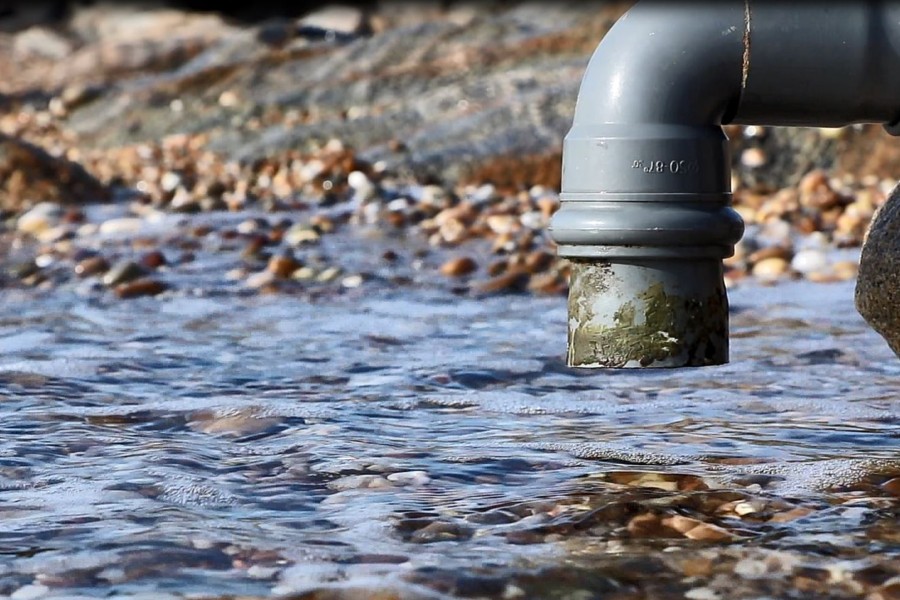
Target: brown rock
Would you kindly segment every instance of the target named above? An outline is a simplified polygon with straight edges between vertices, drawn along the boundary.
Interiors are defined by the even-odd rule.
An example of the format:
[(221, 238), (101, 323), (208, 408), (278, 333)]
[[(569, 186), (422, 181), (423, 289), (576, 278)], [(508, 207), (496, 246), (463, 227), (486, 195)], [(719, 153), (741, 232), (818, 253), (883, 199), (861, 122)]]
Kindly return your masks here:
[(770, 257), (762, 260), (754, 265), (751, 272), (756, 277), (764, 281), (773, 281), (785, 275), (790, 270), (790, 265), (787, 260), (777, 257)]
[(537, 293), (555, 295), (568, 293), (568, 283), (558, 273), (550, 272), (538, 274), (532, 276), (528, 285), (528, 289)]
[(873, 596), (873, 600), (900, 600), (900, 577), (895, 577), (890, 580), (878, 588), (878, 589)]
[(128, 299), (143, 296), (151, 296), (159, 294), (166, 290), (168, 286), (162, 282), (151, 279), (143, 278), (127, 283), (121, 284), (114, 289), (117, 296), (122, 299)]
[(557, 198), (545, 196), (538, 199), (536, 203), (541, 213), (545, 220), (549, 220), (558, 209), (560, 203)]
[(627, 524), (627, 530), (632, 536), (641, 538), (658, 537), (672, 537), (671, 529), (663, 526), (658, 515), (651, 513), (646, 513), (633, 517)]
[(510, 265), (508, 259), (501, 259), (493, 262), (488, 265), (486, 269), (488, 276), (494, 277), (499, 275), (507, 271)]
[(473, 272), (477, 269), (477, 264), (471, 257), (459, 257), (457, 258), (453, 258), (444, 263), (440, 268), (440, 273), (446, 276), (453, 277), (459, 277), (467, 275)]
[(900, 186), (893, 189), (886, 202), (877, 210), (867, 231), (861, 253), (855, 293), (855, 307), (874, 330), (884, 337), (891, 349), (900, 357)]
[(164, 254), (158, 250), (151, 250), (143, 255), (137, 263), (150, 270), (156, 269), (167, 264), (167, 260)]
[(751, 264), (755, 264), (764, 260), (772, 258), (778, 258), (786, 260), (790, 260), (793, 254), (791, 248), (780, 245), (775, 245), (762, 248), (753, 252), (749, 255), (748, 260)]
[(701, 524), (683, 533), (687, 538), (699, 541), (707, 541), (716, 542), (734, 539), (731, 533), (719, 526), (707, 523), (701, 523)]
[(524, 263), (527, 270), (533, 274), (546, 270), (555, 260), (555, 255), (545, 250), (538, 249), (531, 252), (525, 256)]
[(78, 262), (74, 268), (75, 273), (80, 277), (84, 277), (104, 273), (111, 267), (109, 263), (103, 256), (93, 256)]
[(811, 508), (799, 506), (786, 511), (776, 514), (768, 520), (768, 522), (775, 523), (784, 523), (792, 521), (799, 518), (805, 517), (813, 512)]
[(885, 491), (894, 496), (900, 497), (900, 477), (896, 477), (887, 481), (880, 486)]
[(709, 577), (713, 572), (714, 564), (711, 558), (697, 556), (686, 560), (682, 565), (683, 574), (687, 577)]
[(530, 276), (526, 271), (518, 269), (512, 269), (504, 273), (499, 275), (479, 284), (475, 289), (480, 292), (487, 293), (520, 292), (525, 290), (529, 284)]
[(0, 133), (0, 209), (21, 212), (43, 201), (71, 204), (109, 200), (109, 190), (79, 164), (63, 158), (55, 157), (36, 145)]
[(267, 267), (268, 271), (279, 278), (288, 278), (299, 268), (304, 265), (290, 254), (282, 254), (270, 257)]
[(840, 196), (831, 188), (827, 173), (821, 169), (815, 169), (803, 176), (798, 185), (801, 206), (812, 209), (825, 210), (833, 207), (839, 204), (841, 200)]
[(733, 535), (722, 527), (680, 515), (673, 515), (662, 520), (661, 524), (680, 533), (689, 539), (700, 541), (723, 541), (733, 539)]
[(102, 281), (106, 286), (115, 287), (138, 280), (146, 275), (146, 270), (136, 263), (128, 260), (123, 260), (110, 267), (104, 275)]
[(673, 515), (662, 520), (662, 524), (678, 532), (686, 535), (688, 532), (702, 524), (702, 522), (696, 519), (679, 515)]

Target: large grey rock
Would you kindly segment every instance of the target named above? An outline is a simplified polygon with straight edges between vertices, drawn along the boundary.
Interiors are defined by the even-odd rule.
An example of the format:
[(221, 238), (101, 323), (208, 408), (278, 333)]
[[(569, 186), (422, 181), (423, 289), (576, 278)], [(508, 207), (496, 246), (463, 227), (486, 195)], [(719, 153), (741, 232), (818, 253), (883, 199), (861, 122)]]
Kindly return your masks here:
[(893, 190), (886, 201), (874, 215), (863, 244), (855, 293), (856, 308), (874, 330), (883, 336), (893, 351), (900, 357), (900, 184)]

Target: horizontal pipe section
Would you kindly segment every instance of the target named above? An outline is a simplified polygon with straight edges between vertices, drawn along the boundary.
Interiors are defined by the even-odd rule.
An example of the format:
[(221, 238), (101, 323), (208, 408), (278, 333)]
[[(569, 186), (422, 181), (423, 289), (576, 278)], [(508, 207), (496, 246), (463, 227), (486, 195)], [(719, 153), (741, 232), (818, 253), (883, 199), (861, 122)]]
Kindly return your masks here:
[(895, 123), (900, 117), (900, 3), (863, 1), (808, 3), (751, 0), (748, 4), (750, 23), (748, 45), (749, 51), (746, 81), (733, 123), (796, 126), (842, 126), (854, 123)]

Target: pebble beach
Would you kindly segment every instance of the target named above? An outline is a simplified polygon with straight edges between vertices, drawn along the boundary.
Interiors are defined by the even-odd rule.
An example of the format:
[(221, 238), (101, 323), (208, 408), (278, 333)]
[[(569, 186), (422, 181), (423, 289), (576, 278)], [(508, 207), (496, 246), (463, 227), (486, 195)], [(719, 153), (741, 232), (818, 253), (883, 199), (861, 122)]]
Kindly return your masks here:
[[(3, 36), (10, 57), (0, 98), (0, 167), (5, 231), (17, 259), (6, 267), (6, 276), (25, 285), (51, 286), (85, 280), (123, 297), (177, 292), (175, 272), (202, 251), (222, 253), (220, 278), (232, 281), (236, 290), (291, 291), (389, 278), (393, 265), (402, 284), (410, 273), (462, 293), (566, 293), (567, 264), (558, 258), (545, 228), (558, 205), (559, 149), (579, 81), (571, 73), (565, 81), (572, 93), (564, 107), (558, 80), (543, 92), (507, 97), (511, 67), (516, 67), (518, 88), (537, 60), (567, 61), (572, 72), (627, 4), (610, 3), (581, 26), (577, 6), (560, 9), (560, 26), (531, 34), (534, 56), (508, 58), (502, 69), (477, 54), (491, 28), (515, 40), (538, 10), (527, 5), (505, 11), (490, 4), (480, 12), (466, 3), (443, 12), (427, 4), (401, 18), (387, 9), (367, 16), (359, 9), (323, 9), (306, 19), (235, 24), (220, 15), (163, 8), (142, 12), (131, 7), (83, 9), (63, 24), (35, 25)], [(869, 127), (794, 131), (792, 139), (777, 128), (729, 126), (725, 130), (734, 148), (734, 204), (748, 231), (725, 266), (729, 286), (748, 280), (769, 284), (784, 280), (841, 281), (855, 278), (854, 254), (874, 213), (893, 187), (891, 139)], [(469, 99), (479, 79), (453, 81), (393, 64), (400, 77), (372, 57), (371, 105), (357, 105), (359, 92), (306, 92), (291, 103), (255, 97), (237, 84), (274, 60), (319, 71), (362, 51), (392, 56), (416, 39), (443, 38), (460, 61), (486, 69), (481, 97)], [(421, 112), (438, 100), (453, 105), (439, 119), (467, 118), (482, 126), (468, 157), (453, 148), (402, 136), (406, 128), (440, 140), (440, 126), (402, 123), (404, 86), (420, 91)], [(423, 245), (410, 257), (390, 247), (368, 255), (365, 264), (347, 264), (352, 252), (327, 253), (325, 239), (360, 235), (410, 238)], [(509, 137), (502, 121), (482, 127), (504, 104), (532, 109), (534, 124), (510, 117), (515, 127), (532, 126), (539, 138), (553, 125), (557, 135), (540, 151)], [(434, 46), (422, 50), (425, 64), (439, 70), (449, 58), (432, 57)], [(378, 112), (399, 122), (395, 133), (374, 122)], [(342, 34), (323, 37), (315, 15)], [(308, 87), (333, 87), (331, 80), (317, 73)], [(871, 156), (870, 165), (848, 170), (863, 152)], [(284, 95), (293, 87), (283, 82), (266, 83)], [(169, 225), (162, 236), (147, 233), (163, 220)], [(135, 29), (131, 40), (114, 33), (123, 26)], [(781, 155), (812, 155), (787, 165)], [(84, 207), (98, 202), (115, 207), (91, 212)]]

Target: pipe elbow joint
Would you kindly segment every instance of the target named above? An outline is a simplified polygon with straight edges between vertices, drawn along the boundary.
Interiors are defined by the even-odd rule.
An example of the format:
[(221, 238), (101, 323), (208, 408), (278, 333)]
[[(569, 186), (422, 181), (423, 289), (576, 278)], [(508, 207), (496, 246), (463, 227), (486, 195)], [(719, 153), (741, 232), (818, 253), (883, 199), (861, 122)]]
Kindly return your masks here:
[(746, 30), (744, 3), (738, 0), (672, 8), (669, 2), (640, 1), (610, 29), (592, 56), (580, 86), (573, 124), (564, 141), (562, 174), (561, 207), (551, 220), (550, 231), (560, 255), (571, 257), (728, 257), (743, 233), (743, 222), (731, 208), (731, 183), (727, 139), (719, 124), (731, 117), (740, 97)]
[[(727, 140), (720, 125), (730, 123), (796, 126), (837, 126), (867, 122), (882, 123), (889, 134), (900, 135), (900, 2), (888, 0), (820, 4), (786, 3), (773, 0), (694, 0), (676, 5), (660, 0), (640, 0), (608, 31), (590, 59), (579, 90), (573, 123), (563, 146), (561, 207), (550, 223), (550, 233), (564, 257), (627, 255), (621, 246), (641, 246), (643, 256), (659, 247), (670, 256), (679, 247), (703, 245), (708, 249), (700, 254), (727, 257), (743, 233), (743, 225), (730, 207), (731, 178)], [(647, 211), (643, 207), (651, 201), (663, 210)]]

